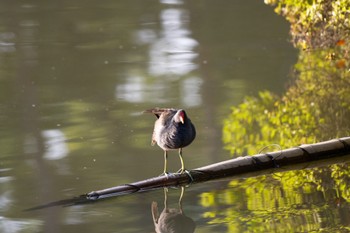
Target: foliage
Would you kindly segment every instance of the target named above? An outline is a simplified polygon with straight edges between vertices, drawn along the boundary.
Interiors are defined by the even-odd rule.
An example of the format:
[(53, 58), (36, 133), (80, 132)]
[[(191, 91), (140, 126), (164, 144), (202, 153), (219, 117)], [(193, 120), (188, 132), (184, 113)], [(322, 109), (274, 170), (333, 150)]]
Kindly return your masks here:
[(349, 35), (350, 29), (350, 2), (347, 0), (265, 0), (266, 4), (276, 5), (275, 12), (284, 16), (291, 24), (291, 36), (292, 34), (294, 44), (298, 47), (307, 48), (318, 48), (333, 47), (333, 42), (344, 38), (344, 35)]
[[(303, 143), (310, 143), (320, 140), (347, 135), (350, 131), (350, 91), (350, 65), (349, 60), (350, 41), (344, 39), (334, 40), (333, 35), (331, 38), (323, 37), (329, 45), (331, 40), (333, 46), (314, 49), (300, 49), (299, 61), (295, 66), (295, 82), (282, 97), (278, 97), (268, 91), (259, 93), (259, 98), (249, 97), (241, 105), (232, 108), (232, 114), (224, 121), (223, 138), (226, 147), (234, 154), (255, 154), (263, 146), (276, 143), (284, 147), (294, 146)], [(315, 27), (313, 31), (320, 31), (321, 35), (325, 27)], [(342, 31), (343, 38), (349, 38), (350, 33), (345, 35)], [(304, 27), (308, 28), (316, 25), (312, 24)], [(332, 15), (331, 11), (326, 15)], [(314, 43), (310, 42), (310, 47)]]
[[(280, 97), (270, 92), (266, 91), (259, 93), (258, 97), (247, 97), (243, 103), (238, 106), (232, 108), (232, 113), (224, 120), (223, 139), (226, 149), (234, 155), (257, 154), (262, 147), (273, 144), (279, 144), (283, 149), (305, 143), (311, 143), (337, 137), (348, 136), (350, 131), (350, 57), (350, 27), (349, 23), (350, 15), (350, 2), (346, 0), (311, 0), (307, 1), (285, 0), (265, 0), (265, 2), (276, 5), (275, 11), (285, 17), (291, 24), (291, 33), (294, 45), (299, 49), (299, 58), (295, 67), (294, 80), (284, 95)], [(215, 208), (217, 200), (227, 202), (227, 208), (221, 211), (215, 217), (210, 210), (203, 215), (213, 220), (209, 223), (227, 223), (229, 232), (308, 232), (312, 231), (327, 232), (338, 232), (349, 231), (348, 223), (342, 221), (345, 209), (350, 205), (350, 179), (349, 164), (335, 164), (330, 166), (279, 173), (267, 176), (231, 181), (228, 189), (210, 192), (202, 196), (203, 205), (207, 208)], [(245, 207), (242, 203), (247, 203)]]

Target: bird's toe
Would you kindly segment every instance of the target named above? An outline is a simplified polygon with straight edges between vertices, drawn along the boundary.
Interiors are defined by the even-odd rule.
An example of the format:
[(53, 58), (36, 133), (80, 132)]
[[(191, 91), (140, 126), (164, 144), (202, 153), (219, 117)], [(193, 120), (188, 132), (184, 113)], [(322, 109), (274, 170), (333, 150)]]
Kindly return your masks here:
[(158, 176), (162, 177), (160, 176), (166, 176), (167, 177), (173, 173), (165, 172), (164, 172)]

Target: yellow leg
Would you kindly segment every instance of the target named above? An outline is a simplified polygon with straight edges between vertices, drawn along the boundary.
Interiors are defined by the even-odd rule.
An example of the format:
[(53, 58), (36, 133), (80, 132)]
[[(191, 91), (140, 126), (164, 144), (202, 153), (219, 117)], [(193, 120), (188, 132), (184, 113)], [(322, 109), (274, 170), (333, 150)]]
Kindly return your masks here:
[(164, 154), (164, 169), (163, 174), (165, 174), (166, 176), (167, 172), (167, 152), (165, 149)]
[(179, 208), (181, 211), (182, 214), (182, 201), (184, 193), (185, 187), (183, 186), (181, 186), (181, 192), (178, 203), (179, 204)]
[(179, 151), (179, 156), (181, 163), (181, 169), (178, 171), (181, 173), (183, 173), (185, 170), (184, 162), (182, 156), (182, 148), (180, 148)]
[(164, 209), (167, 209), (167, 198), (168, 188), (164, 188)]
[(182, 148), (180, 148), (179, 151), (179, 156), (181, 163), (181, 169), (178, 169), (180, 170), (176, 173), (184, 174), (182, 173), (187, 173), (187, 174), (191, 180), (192, 183), (194, 180), (192, 176), (189, 171), (185, 169), (184, 161), (182, 157)]

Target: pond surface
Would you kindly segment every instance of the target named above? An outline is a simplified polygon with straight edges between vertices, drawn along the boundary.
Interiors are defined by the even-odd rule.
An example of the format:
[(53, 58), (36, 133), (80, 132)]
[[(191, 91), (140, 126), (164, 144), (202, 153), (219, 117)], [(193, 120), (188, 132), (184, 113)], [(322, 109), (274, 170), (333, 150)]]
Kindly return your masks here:
[[(94, 190), (102, 189), (159, 175), (163, 168), (163, 153), (160, 148), (151, 146), (151, 137), (155, 116), (140, 114), (143, 110), (153, 107), (184, 107), (197, 128), (197, 137), (194, 143), (183, 151), (187, 168), (194, 168), (231, 158), (229, 152), (224, 150), (221, 139), (222, 121), (230, 111), (230, 106), (240, 104), (246, 95), (257, 95), (258, 91), (267, 89), (276, 93), (282, 93), (289, 81), (289, 73), (296, 60), (297, 52), (288, 41), (288, 24), (283, 18), (276, 15), (271, 7), (264, 5), (263, 1), (190, 1), (172, 0), (150, 1), (133, 0), (127, 1), (15, 1), (0, 2), (0, 117), (1, 121), (0, 174), (0, 233), (38, 232), (154, 232), (151, 207), (153, 201), (158, 202), (159, 214), (163, 209), (164, 194), (163, 190), (117, 198), (95, 204), (66, 207), (56, 207), (30, 212), (22, 210), (38, 205), (79, 195)], [(182, 204), (183, 212), (191, 218), (185, 225), (195, 223), (197, 232), (249, 232), (255, 228), (244, 221), (233, 221), (237, 215), (250, 218), (248, 210), (261, 208), (258, 204), (244, 203), (241, 187), (231, 185), (231, 180), (199, 184), (186, 188)], [(182, 189), (169, 189), (166, 194), (170, 208), (176, 208)], [(169, 171), (176, 171), (181, 166), (175, 151), (169, 155)], [(315, 190), (307, 203), (311, 206), (315, 203), (322, 205), (326, 200)], [(316, 229), (318, 221), (303, 220), (310, 229)], [(233, 208), (228, 206), (229, 201), (241, 204)], [(329, 220), (332, 224), (340, 220), (335, 216)], [(343, 212), (349, 213), (349, 206), (345, 204)], [(285, 232), (293, 232), (293, 226), (289, 226)], [(218, 192), (216, 199), (209, 192)]]

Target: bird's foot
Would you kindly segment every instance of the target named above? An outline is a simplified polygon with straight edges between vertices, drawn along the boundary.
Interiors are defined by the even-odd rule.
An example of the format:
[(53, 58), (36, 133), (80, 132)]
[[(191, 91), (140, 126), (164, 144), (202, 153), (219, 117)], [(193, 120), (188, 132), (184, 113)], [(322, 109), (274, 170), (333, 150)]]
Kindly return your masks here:
[(176, 173), (183, 174), (183, 173), (187, 173), (188, 171), (188, 170), (184, 168), (180, 168)]
[(186, 173), (189, 177), (191, 180), (192, 183), (194, 180), (191, 174), (190, 175), (190, 171), (184, 168), (182, 168), (178, 170), (177, 173), (182, 174)]
[(158, 176), (166, 176), (167, 177), (173, 173), (166, 172), (164, 172)]

